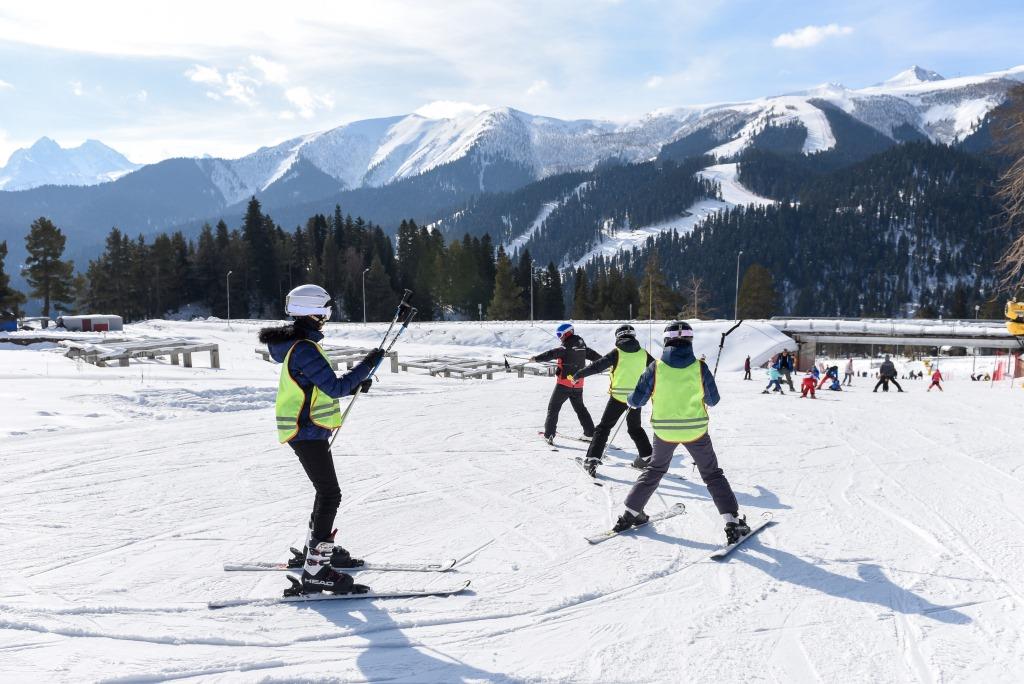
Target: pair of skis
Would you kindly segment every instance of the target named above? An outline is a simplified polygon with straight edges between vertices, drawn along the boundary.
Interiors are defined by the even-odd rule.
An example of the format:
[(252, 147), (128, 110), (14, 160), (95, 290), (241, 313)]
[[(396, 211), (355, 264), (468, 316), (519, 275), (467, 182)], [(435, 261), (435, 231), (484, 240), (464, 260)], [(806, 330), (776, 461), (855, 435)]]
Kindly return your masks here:
[[(293, 586), (287, 591), (291, 594), (279, 597), (243, 598), (209, 601), (208, 608), (215, 609), (251, 605), (271, 605), (283, 603), (297, 603), (338, 600), (404, 598), (426, 596), (447, 596), (460, 593), (470, 586), (469, 580), (438, 588), (418, 588), (343, 594), (331, 594), (327, 593), (307, 594), (301, 592), (301, 584), (292, 576), (288, 576)], [(453, 559), (444, 562), (402, 563), (374, 562), (364, 562), (360, 566), (338, 569), (346, 572), (367, 571), (419, 572), (424, 573), (445, 573), (454, 569), (457, 561)], [(229, 562), (224, 564), (223, 569), (230, 572), (239, 571), (294, 571), (301, 572), (302, 567), (291, 567), (288, 562), (251, 561), (249, 562)]]
[[(590, 544), (598, 544), (616, 537), (620, 535), (629, 533), (651, 524), (669, 519), (685, 513), (686, 509), (684, 503), (676, 503), (672, 507), (650, 516), (647, 522), (619, 532), (609, 530), (585, 537)], [(726, 558), (737, 548), (765, 528), (773, 524), (773, 516), (769, 511), (762, 514), (761, 519), (751, 526), (749, 533), (732, 544), (728, 544), (716, 549), (706, 557), (711, 560), (722, 560)]]

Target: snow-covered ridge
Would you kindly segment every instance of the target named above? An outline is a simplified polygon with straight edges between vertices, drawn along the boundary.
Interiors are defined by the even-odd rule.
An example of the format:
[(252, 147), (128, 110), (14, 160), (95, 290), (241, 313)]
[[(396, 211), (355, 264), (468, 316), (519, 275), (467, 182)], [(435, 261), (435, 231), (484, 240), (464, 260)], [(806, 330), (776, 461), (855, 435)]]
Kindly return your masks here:
[(765, 126), (799, 122), (808, 130), (803, 153), (814, 153), (832, 148), (836, 141), (826, 116), (812, 101), (828, 102), (891, 138), (896, 130), (909, 126), (935, 142), (951, 143), (970, 134), (990, 110), (1002, 102), (1011, 86), (1024, 80), (1024, 66), (975, 76), (944, 79), (937, 73), (915, 66), (878, 85), (856, 90), (828, 83), (805, 91), (741, 102), (662, 109), (625, 122), (586, 119), (569, 121), (531, 114), (506, 107), (461, 110), (445, 118), (430, 118), (417, 114), (356, 122), (323, 132), (293, 139), (236, 160), (225, 160), (242, 182), (215, 179), (228, 201), (236, 201), (269, 185), (281, 172), (281, 168), (302, 157), (347, 187), (378, 186), (419, 174), (475, 154), (481, 161), (498, 158), (521, 165), (538, 178), (569, 171), (587, 170), (610, 158), (632, 163), (656, 157), (663, 146), (700, 131), (711, 131), (721, 141), (708, 151), (725, 159), (744, 149)]
[[(660, 109), (624, 123), (597, 119), (563, 120), (504, 107), (462, 109), (437, 118), (418, 113), (352, 122), (332, 129), (299, 136), (236, 159), (199, 159), (198, 163), (230, 205), (268, 188), (301, 159), (338, 181), (341, 188), (378, 186), (415, 176), (460, 159), (471, 158), (483, 166), (495, 160), (508, 161), (528, 170), (537, 179), (562, 172), (588, 170), (610, 158), (633, 163), (657, 157), (663, 146), (695, 133), (709, 135), (715, 142), (706, 150), (725, 159), (743, 150), (765, 126), (799, 122), (808, 130), (803, 153), (814, 153), (832, 148), (837, 143), (826, 116), (814, 102), (825, 101), (889, 137), (911, 129), (936, 142), (952, 143), (972, 133), (989, 111), (1003, 102), (1010, 87), (1024, 81), (1024, 66), (979, 75), (945, 79), (932, 71), (915, 66), (880, 84), (856, 90), (832, 82), (802, 91), (748, 101)], [(124, 164), (83, 174), (81, 181), (65, 174), (60, 182), (79, 184), (101, 182), (132, 165), (122, 158)], [(9, 166), (0, 171), (0, 189), (19, 189), (40, 181), (15, 181)]]
[(49, 138), (43, 136), (29, 148), (19, 149), (12, 153), (6, 165), (0, 168), (0, 190), (17, 191), (45, 185), (95, 185), (113, 180), (140, 167), (131, 162), (117, 151), (96, 140), (87, 140), (77, 147), (65, 148)]

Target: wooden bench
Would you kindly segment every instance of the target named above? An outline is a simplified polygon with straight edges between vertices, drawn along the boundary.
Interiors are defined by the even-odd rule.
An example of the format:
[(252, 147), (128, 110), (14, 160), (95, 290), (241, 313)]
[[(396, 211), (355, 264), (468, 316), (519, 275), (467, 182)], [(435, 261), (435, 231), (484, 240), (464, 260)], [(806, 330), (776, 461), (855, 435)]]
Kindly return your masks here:
[(131, 358), (146, 358), (169, 357), (172, 365), (178, 365), (182, 361), (185, 368), (193, 367), (192, 354), (206, 352), (210, 354), (210, 368), (220, 369), (219, 345), (212, 343), (198, 343), (180, 339), (170, 340), (144, 340), (129, 342), (93, 344), (65, 341), (61, 343), (69, 349), (66, 355), (70, 358), (77, 358), (100, 367), (106, 367), (116, 361), (119, 367), (128, 367)]
[[(336, 371), (340, 370), (342, 363), (349, 370), (359, 363), (372, 349), (330, 346), (322, 346), (332, 368)], [(392, 351), (386, 355), (390, 362), (391, 373), (399, 373), (398, 352)], [(255, 348), (254, 352), (265, 361), (274, 362), (267, 347)]]

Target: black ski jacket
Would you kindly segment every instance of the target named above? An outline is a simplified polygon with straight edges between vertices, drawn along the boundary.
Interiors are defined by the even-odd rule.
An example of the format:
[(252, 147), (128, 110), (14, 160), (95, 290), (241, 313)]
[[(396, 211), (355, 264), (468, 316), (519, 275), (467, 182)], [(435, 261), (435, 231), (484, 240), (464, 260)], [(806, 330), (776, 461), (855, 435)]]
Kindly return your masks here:
[(558, 369), (557, 383), (572, 388), (583, 388), (583, 381), (570, 382), (566, 379), (568, 375), (576, 376), (585, 366), (587, 361), (596, 361), (601, 358), (600, 354), (588, 347), (583, 339), (577, 335), (573, 334), (563, 338), (561, 346), (539, 354), (534, 357), (537, 362), (557, 361)]

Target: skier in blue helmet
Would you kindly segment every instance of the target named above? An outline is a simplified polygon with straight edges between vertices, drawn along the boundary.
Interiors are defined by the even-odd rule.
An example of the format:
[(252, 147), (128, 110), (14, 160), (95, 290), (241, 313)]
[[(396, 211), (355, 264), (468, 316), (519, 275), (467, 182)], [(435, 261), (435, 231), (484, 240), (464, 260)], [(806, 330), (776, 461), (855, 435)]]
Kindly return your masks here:
[(592, 418), (583, 400), (583, 379), (575, 380), (574, 375), (584, 368), (587, 362), (599, 360), (601, 355), (588, 347), (583, 339), (576, 334), (571, 323), (562, 323), (557, 328), (555, 334), (561, 342), (559, 346), (530, 358), (535, 362), (557, 361), (558, 370), (555, 387), (549, 401), (543, 435), (545, 440), (551, 445), (556, 432), (558, 418), (562, 405), (568, 400), (576, 413), (584, 432), (584, 439), (589, 441), (593, 436), (595, 428)]

